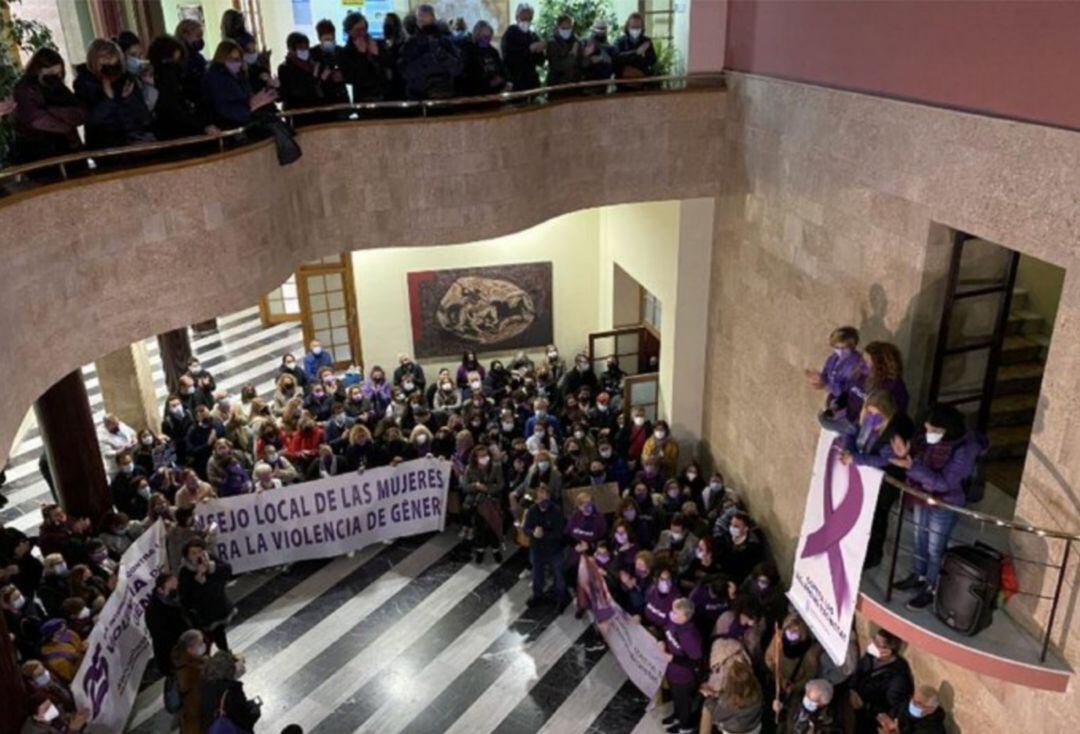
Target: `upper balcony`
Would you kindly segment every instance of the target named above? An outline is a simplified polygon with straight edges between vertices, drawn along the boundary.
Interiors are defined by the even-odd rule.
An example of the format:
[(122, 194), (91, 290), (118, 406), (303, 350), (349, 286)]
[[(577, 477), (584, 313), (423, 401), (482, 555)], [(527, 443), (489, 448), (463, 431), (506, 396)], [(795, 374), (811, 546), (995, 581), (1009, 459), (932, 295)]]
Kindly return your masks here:
[[(90, 154), (97, 166), (79, 176), (75, 159), (54, 160), (34, 167), (57, 171), (63, 180), (42, 186), (20, 187), (0, 199), (0, 243), (7, 265), (0, 332), (8, 383), (0, 404), (0, 461), (30, 403), (63, 375), (103, 354), (139, 339), (247, 306), (285, 280), (300, 262), (361, 248), (447, 244), (485, 239), (517, 231), (571, 210), (628, 202), (715, 196), (719, 192), (726, 99), (720, 74), (651, 80), (642, 89), (599, 94), (568, 88), (566, 96), (532, 92), (444, 102), (363, 105), (343, 111), (343, 121), (296, 128), (303, 156), (293, 165), (279, 167), (272, 140), (237, 147), (236, 133)], [(0, 184), (11, 183), (27, 169), (0, 170)]]

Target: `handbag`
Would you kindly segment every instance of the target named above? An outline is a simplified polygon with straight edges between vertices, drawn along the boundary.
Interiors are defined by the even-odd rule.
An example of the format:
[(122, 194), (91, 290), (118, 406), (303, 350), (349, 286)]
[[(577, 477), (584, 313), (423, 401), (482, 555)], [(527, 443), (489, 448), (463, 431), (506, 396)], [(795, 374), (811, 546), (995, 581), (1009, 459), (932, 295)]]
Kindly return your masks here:
[(219, 702), (218, 709), (212, 722), (208, 730), (208, 734), (248, 734), (246, 732), (229, 719), (225, 711), (225, 701), (229, 691), (226, 689)]

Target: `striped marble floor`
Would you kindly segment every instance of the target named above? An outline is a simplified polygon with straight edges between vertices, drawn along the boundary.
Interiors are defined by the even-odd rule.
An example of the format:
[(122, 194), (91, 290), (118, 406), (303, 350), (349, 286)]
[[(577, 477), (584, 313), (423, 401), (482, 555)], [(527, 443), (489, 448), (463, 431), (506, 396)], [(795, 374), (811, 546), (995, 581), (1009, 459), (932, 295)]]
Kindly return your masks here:
[[(474, 564), (453, 530), (370, 547), (348, 557), (294, 564), (288, 571), (269, 570), (238, 576), (231, 588), (239, 612), (229, 632), (230, 646), (247, 656), (246, 691), (263, 699), (265, 712), (255, 731), (275, 733), (291, 722), (320, 734), (363, 732), (372, 734), (483, 733), (620, 734), (664, 731), (659, 722), (668, 707), (646, 712), (647, 701), (629, 681), (588, 624), (551, 608), (528, 609), (529, 581), (520, 577), (525, 567), (524, 553), (510, 552), (502, 563)], [(223, 388), (235, 391), (250, 381), (262, 396), (271, 394), (281, 352), (302, 349), (299, 324), (262, 328), (255, 308), (219, 319), (219, 332), (193, 339), (194, 352)], [(13, 455), (4, 492), (12, 502), (0, 515), (5, 524), (35, 533), (41, 504), (49, 499), (48, 489), (37, 470), (41, 438), (31, 428)], [(150, 666), (127, 730), (144, 734), (175, 730), (175, 722), (162, 708), (162, 684)], [(93, 365), (83, 368), (96, 419), (104, 413)], [(156, 341), (147, 340), (160, 402), (166, 398)]]

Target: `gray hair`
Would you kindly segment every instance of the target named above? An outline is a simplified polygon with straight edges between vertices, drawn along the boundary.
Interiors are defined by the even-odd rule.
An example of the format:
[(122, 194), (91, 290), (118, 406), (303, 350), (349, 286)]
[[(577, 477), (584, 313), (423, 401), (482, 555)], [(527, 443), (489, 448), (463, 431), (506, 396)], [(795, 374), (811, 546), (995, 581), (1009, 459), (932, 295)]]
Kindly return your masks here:
[(535, 12), (533, 7), (530, 3), (526, 2), (522, 2), (517, 5), (515, 12), (515, 18), (527, 12)]
[(817, 691), (818, 704), (827, 705), (832, 701), (834, 689), (832, 684), (827, 679), (813, 679), (806, 683), (805, 689), (808, 696), (812, 692)]
[(178, 639), (178, 645), (181, 649), (185, 650), (193, 646), (194, 643), (203, 641), (204, 639), (202, 632), (196, 629), (189, 629), (182, 633)]
[(208, 660), (203, 670), (203, 680), (209, 681), (216, 680), (232, 681), (237, 679), (237, 663), (238, 659), (235, 655), (228, 651), (222, 650), (218, 650)]
[(928, 685), (922, 685), (917, 690), (918, 694), (922, 700), (922, 703), (931, 710), (939, 708), (940, 703), (938, 690), (932, 686)]

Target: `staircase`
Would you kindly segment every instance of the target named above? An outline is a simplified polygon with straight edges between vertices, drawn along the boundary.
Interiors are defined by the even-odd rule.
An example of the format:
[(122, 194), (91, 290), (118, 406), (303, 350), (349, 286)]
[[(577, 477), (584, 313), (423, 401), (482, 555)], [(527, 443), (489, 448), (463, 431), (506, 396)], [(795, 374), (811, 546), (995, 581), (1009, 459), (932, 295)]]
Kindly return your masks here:
[(1050, 339), (1050, 326), (1042, 316), (1030, 310), (1028, 292), (1022, 288), (1014, 288), (988, 422), (987, 435), (990, 443), (985, 466), (986, 477), (1002, 490), (1014, 496), (1018, 491), (1038, 402), (1038, 398)]

